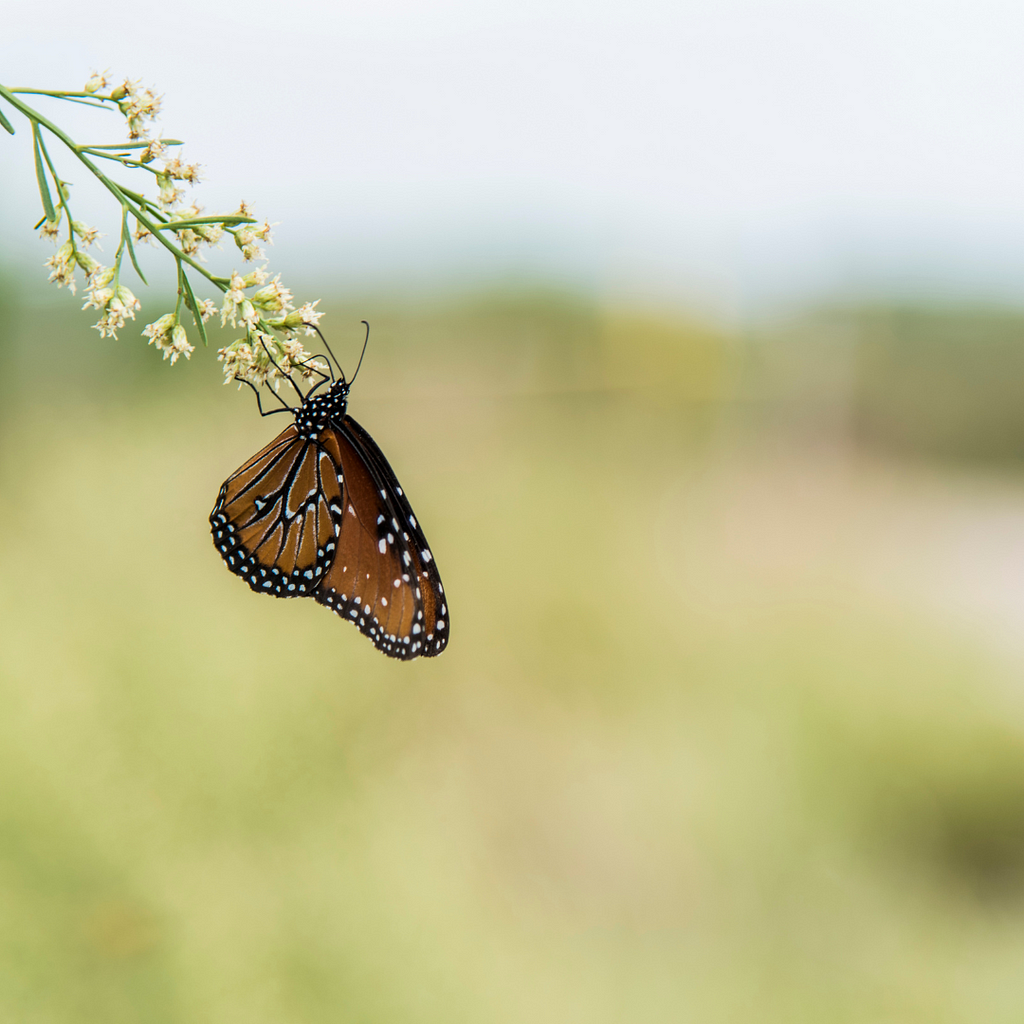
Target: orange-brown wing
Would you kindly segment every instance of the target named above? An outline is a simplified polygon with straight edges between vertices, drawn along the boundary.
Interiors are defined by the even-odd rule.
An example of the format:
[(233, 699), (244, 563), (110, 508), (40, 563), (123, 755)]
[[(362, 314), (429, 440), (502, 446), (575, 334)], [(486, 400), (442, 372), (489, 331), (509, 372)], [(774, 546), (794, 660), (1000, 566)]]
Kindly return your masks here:
[(342, 514), (342, 485), (340, 464), (320, 444), (301, 438), (292, 424), (223, 483), (210, 519), (215, 545), (231, 571), (245, 580), (253, 590), (282, 597), (306, 596), (315, 589), (334, 560), (337, 530)]
[(341, 468), (344, 480), (343, 513), (333, 564), (313, 593), (315, 599), (358, 627), (384, 654), (405, 660), (439, 655), (445, 648), (450, 630), (443, 587), (432, 555), (412, 509), (383, 454), (366, 432), (348, 415), (339, 427), (329, 426), (319, 436), (319, 442)]

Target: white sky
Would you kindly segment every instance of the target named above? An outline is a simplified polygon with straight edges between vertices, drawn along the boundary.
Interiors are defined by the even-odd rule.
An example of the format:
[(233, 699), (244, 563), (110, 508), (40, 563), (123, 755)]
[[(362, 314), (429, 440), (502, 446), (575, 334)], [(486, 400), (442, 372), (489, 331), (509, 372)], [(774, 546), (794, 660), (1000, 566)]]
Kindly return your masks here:
[[(93, 67), (141, 78), (165, 94), (164, 133), (187, 140), (184, 155), (202, 162), (207, 179), (199, 190), (208, 207), (233, 207), (241, 196), (279, 223), (272, 263), (293, 271), (314, 264), (339, 285), (387, 281), (428, 283), (502, 274), (560, 278), (601, 289), (695, 298), (731, 311), (837, 291), (925, 292), (1017, 300), (1024, 295), (1024, 5), (1017, 3), (886, 0), (738, 0), (662, 3), (651, 0), (352, 0), (338, 3), (195, 0), (166, 4), (77, 3), (17, 4), (7, 0), (0, 23), (0, 81), (13, 85), (78, 88)], [(24, 129), (15, 141), (0, 135), (0, 233), (8, 259), (38, 256), (30, 231), (35, 183)]]

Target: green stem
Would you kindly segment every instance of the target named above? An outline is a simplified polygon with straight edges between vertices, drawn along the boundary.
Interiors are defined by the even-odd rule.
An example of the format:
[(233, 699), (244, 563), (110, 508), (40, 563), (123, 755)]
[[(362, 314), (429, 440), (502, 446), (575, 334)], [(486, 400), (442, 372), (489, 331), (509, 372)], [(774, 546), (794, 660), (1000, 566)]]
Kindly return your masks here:
[[(14, 91), (0, 85), (0, 94), (25, 116), (43, 126), (67, 146), (107, 190), (113, 194), (120, 204), (128, 206), (133, 217), (150, 231), (155, 239), (177, 259), (182, 260), (223, 291), (227, 289), (227, 284), (212, 275), (199, 263), (186, 254), (162, 235), (158, 229), (138, 206), (133, 206), (120, 186), (109, 178), (86, 156), (82, 153), (70, 137), (54, 124), (17, 98)], [(20, 90), (45, 95), (64, 96), (64, 94), (46, 92), (39, 90)]]
[(180, 261), (177, 262), (177, 275), (178, 279), (177, 296), (176, 304), (174, 313), (176, 322), (180, 322), (180, 311), (184, 294), (184, 287), (182, 282), (184, 273), (182, 265)]
[(96, 102), (97, 100), (106, 102), (117, 103), (110, 97), (98, 96), (87, 93), (70, 93), (53, 91), (26, 89), (10, 89), (11, 94), (31, 94), (48, 96), (65, 100), (106, 110), (115, 109), (104, 105), (104, 102)]
[(26, 94), (43, 95), (58, 98), (88, 98), (116, 103), (113, 97), (84, 92), (58, 91), (21, 88), (12, 88), (6, 91), (16, 94)]
[[(78, 151), (90, 152), (100, 150), (117, 150), (142, 149), (147, 148), (151, 142), (131, 142), (120, 144), (82, 144), (75, 147)], [(175, 146), (184, 144), (181, 140), (160, 139), (161, 144), (165, 146)]]
[(80, 147), (77, 151), (78, 155), (87, 154), (99, 158), (110, 160), (118, 163), (125, 167), (145, 170), (155, 175), (161, 173), (156, 169), (140, 161), (128, 159), (127, 154), (123, 157), (110, 153), (96, 152), (89, 148), (85, 147)]

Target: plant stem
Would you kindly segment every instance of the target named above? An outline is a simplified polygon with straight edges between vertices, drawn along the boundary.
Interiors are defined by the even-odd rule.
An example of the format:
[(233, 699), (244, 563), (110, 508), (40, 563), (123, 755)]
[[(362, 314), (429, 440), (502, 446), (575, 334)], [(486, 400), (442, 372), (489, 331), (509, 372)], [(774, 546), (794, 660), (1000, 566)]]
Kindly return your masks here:
[[(17, 97), (16, 93), (46, 95), (70, 100), (76, 96), (91, 95), (83, 93), (76, 94), (52, 92), (43, 90), (12, 90), (0, 84), (0, 95), (29, 119), (46, 128), (66, 146), (90, 171), (105, 188), (112, 193), (121, 205), (128, 208), (132, 216), (150, 232), (155, 239), (179, 261), (183, 261), (224, 292), (228, 289), (227, 279), (218, 278), (209, 273), (200, 263), (190, 257), (161, 234), (161, 230), (167, 225), (156, 225), (148, 218), (143, 210), (143, 202), (133, 203), (129, 197), (143, 199), (133, 193), (128, 193), (103, 173), (82, 151), (84, 147), (80, 147), (63, 131)], [(246, 223), (256, 223), (251, 217)]]

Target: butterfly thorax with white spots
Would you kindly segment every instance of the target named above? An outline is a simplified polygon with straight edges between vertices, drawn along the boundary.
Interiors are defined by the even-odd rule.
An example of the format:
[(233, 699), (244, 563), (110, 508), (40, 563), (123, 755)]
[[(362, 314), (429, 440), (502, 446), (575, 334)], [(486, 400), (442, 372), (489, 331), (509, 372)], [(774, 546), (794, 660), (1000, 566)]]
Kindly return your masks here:
[(346, 412), (350, 385), (342, 379), (332, 383), (329, 389), (325, 392), (307, 399), (295, 412), (295, 423), (299, 433), (304, 439), (312, 439), (318, 436), (331, 421), (340, 423)]

